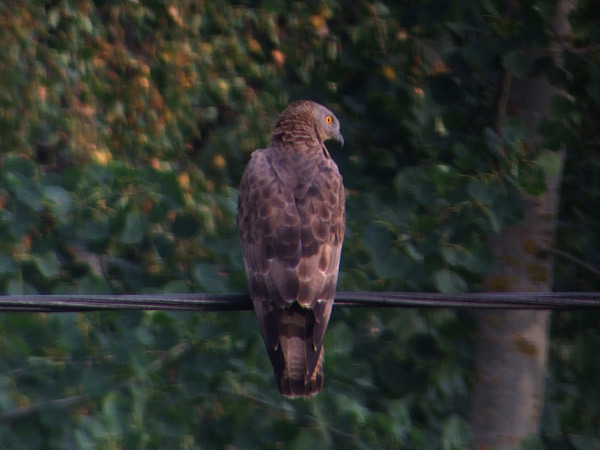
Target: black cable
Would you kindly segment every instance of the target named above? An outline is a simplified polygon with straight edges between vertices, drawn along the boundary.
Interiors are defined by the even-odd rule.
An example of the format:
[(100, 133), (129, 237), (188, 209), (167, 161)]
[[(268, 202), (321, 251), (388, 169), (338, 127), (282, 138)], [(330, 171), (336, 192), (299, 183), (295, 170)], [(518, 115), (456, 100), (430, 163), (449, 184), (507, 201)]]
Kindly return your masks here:
[(205, 311), (221, 311), (252, 310), (251, 298), (246, 294), (137, 294), (135, 295), (28, 295), (0, 296), (0, 312), (74, 312), (97, 311), (133, 310)]
[(383, 292), (339, 292), (336, 296), (336, 305), (345, 306), (384, 307), (448, 307), (476, 309), (549, 309), (547, 310), (594, 308), (600, 307), (600, 292), (493, 292), (453, 294), (431, 293)]
[[(134, 310), (205, 311), (229, 311), (252, 310), (252, 302), (247, 294), (142, 294), (138, 295), (14, 295), (0, 296), (0, 312), (75, 312), (98, 311)], [(600, 292), (518, 292), (449, 294), (435, 293), (381, 292), (337, 292), (335, 304), (340, 307), (428, 307), (476, 309), (531, 309), (564, 310), (600, 307)]]

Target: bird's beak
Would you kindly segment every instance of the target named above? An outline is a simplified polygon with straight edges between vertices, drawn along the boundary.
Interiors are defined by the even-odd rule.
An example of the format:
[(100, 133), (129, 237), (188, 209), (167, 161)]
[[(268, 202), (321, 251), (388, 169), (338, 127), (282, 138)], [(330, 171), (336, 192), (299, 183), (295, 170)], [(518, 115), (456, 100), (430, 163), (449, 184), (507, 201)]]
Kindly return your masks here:
[(342, 147), (344, 144), (344, 139), (340, 131), (338, 130), (333, 137), (333, 140), (335, 140), (341, 144)]

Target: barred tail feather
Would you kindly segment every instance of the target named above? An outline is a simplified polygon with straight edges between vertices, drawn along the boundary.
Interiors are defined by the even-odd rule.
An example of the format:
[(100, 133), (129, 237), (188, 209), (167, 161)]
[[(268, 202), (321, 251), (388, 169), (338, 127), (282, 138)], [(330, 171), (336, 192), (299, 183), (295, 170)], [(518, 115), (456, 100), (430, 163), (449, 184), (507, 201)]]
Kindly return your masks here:
[(294, 378), (284, 373), (281, 378), (277, 378), (277, 385), (279, 392), (283, 395), (290, 397), (301, 397), (310, 396), (318, 393), (321, 391), (323, 384), (323, 378), (322, 355), (318, 364), (313, 373), (311, 378), (307, 380)]
[(310, 309), (306, 309), (295, 303), (292, 307), (280, 310), (279, 317), (279, 349), (283, 357), (284, 365), (283, 370), (276, 370), (275, 375), (279, 392), (284, 395), (292, 397), (308, 396), (320, 392), (323, 384), (323, 354), (322, 347), (315, 348), (313, 334), (315, 323), (314, 312)]

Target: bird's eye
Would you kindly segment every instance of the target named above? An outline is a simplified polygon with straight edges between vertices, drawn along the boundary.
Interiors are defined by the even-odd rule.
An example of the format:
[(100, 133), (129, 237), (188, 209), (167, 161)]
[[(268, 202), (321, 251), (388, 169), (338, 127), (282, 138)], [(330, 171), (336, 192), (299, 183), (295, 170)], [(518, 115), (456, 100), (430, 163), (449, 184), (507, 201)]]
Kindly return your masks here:
[(333, 121), (333, 119), (331, 115), (327, 115), (325, 119), (325, 120), (327, 124), (331, 124)]

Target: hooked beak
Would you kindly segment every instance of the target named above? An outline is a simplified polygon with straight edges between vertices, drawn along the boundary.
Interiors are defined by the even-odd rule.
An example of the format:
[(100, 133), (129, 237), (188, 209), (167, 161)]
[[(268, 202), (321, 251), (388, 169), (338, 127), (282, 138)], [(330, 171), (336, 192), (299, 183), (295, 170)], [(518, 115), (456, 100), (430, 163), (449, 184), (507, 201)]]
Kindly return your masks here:
[(334, 140), (340, 143), (342, 147), (344, 144), (344, 139), (340, 131), (338, 130), (334, 135), (332, 138)]

